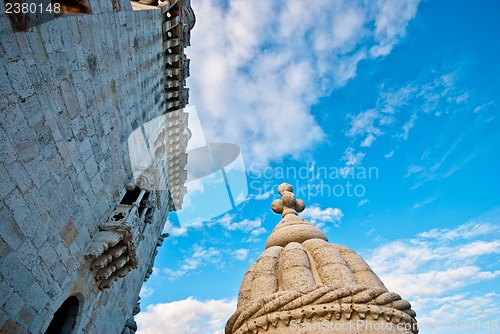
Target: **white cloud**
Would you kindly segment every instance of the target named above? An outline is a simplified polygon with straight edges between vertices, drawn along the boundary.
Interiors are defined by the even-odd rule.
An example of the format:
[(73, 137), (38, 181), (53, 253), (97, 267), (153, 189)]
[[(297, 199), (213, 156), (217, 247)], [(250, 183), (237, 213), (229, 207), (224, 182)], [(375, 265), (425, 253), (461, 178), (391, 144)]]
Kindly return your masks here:
[(232, 252), (233, 259), (234, 258), (240, 261), (244, 261), (247, 258), (249, 250), (247, 249), (237, 249)]
[(230, 300), (211, 300), (201, 301), (191, 297), (182, 300), (148, 306), (146, 312), (140, 312), (135, 318), (138, 325), (138, 334), (161, 334), (165, 333), (188, 334), (223, 334), (226, 321), (236, 309), (236, 299)]
[(326, 224), (332, 224), (335, 226), (339, 226), (344, 215), (340, 209), (336, 208), (332, 208), (330, 207), (323, 210), (318, 205), (314, 205), (309, 207), (305, 208), (301, 215), (304, 219), (309, 220), (311, 223), (320, 227), (326, 226)]
[(495, 241), (487, 242), (481, 241), (477, 241), (460, 248), (456, 255), (457, 257), (462, 258), (472, 257), (477, 256), (489, 254), (496, 254), (500, 253), (500, 239)]
[(227, 5), (214, 0), (192, 3), (197, 16), (197, 22), (192, 34), (192, 45), (187, 51), (191, 61), (191, 77), (188, 83), (191, 89), (191, 103), (197, 106), (209, 141), (225, 141), (239, 145), (247, 159), (264, 163), (290, 155), (296, 157), (324, 138), (324, 133), (310, 113), (311, 106), (335, 87), (341, 86), (356, 75), (357, 64), (363, 60), (388, 54), (395, 44), (404, 37), (407, 24), (415, 15), (418, 4), (417, 0), (335, 1), (320, 0), (308, 3), (306, 11), (303, 3), (297, 0), (286, 0), (262, 2), (257, 6), (245, 0), (230, 1)]
[[(467, 319), (456, 315), (463, 313), (467, 303), (473, 300), (491, 302), (491, 298), (486, 295), (471, 295), (477, 290), (471, 285), (495, 282), (500, 278), (500, 270), (497, 263), (489, 263), (486, 267), (484, 260), (488, 256), (497, 256), (500, 252), (500, 228), (483, 220), (475, 219), (454, 228), (434, 229), (421, 233), (414, 238), (394, 241), (387, 243), (367, 252), (366, 260), (382, 280), (389, 290), (401, 293), (403, 297), (409, 299), (419, 314), (419, 323), (441, 320)], [(496, 221), (498, 216), (488, 215), (489, 220)], [(469, 313), (469, 317), (473, 318), (481, 315)], [(498, 316), (498, 295), (496, 305)], [(449, 314), (444, 314), (445, 309)]]
[(377, 13), (375, 21), (375, 37), (378, 43), (369, 50), (373, 57), (384, 56), (390, 53), (393, 47), (405, 34), (407, 24), (415, 16), (417, 7), (419, 3), (419, 0), (407, 1), (391, 0), (389, 1), (374, 1), (376, 7)]
[(389, 158), (393, 157), (393, 156), (395, 152), (396, 151), (392, 150), (390, 152), (384, 155), (384, 157), (389, 159)]
[(169, 236), (173, 237), (182, 236), (187, 236), (188, 229), (185, 227), (177, 227), (172, 224), (173, 223), (168, 220), (167, 220), (164, 227), (163, 231), (169, 234)]

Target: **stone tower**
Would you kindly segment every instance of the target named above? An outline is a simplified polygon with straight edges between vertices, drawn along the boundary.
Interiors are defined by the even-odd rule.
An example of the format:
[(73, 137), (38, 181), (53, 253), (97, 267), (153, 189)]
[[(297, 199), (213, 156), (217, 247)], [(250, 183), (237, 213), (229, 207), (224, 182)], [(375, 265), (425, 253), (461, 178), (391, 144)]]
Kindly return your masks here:
[[(189, 73), (189, 61), (184, 54), (195, 19), (188, 0), (168, 0), (159, 6), (125, 0), (65, 0), (58, 13), (42, 15), (0, 12), (0, 51), (2, 58), (0, 73), (0, 145), (1, 149), (0, 176), (0, 333), (133, 333), (136, 328), (133, 317), (139, 310), (138, 299), (141, 286), (151, 273), (156, 250), (166, 236), (162, 231), (169, 211), (181, 208), (186, 177), (187, 115), (183, 110), (189, 98), (185, 80)], [(43, 9), (56, 8), (55, 1), (41, 0)], [(18, 1), (5, 0), (1, 8)]]
[(282, 215), (282, 219), (273, 230), (266, 243), (266, 249), (245, 274), (238, 297), (237, 309), (226, 324), (225, 334), (262, 333), (299, 333), (303, 334), (320, 333), (354, 333), (358, 334), (377, 333), (418, 333), (415, 315), (410, 304), (395, 293), (389, 292), (382, 282), (363, 259), (353, 251), (343, 246), (329, 243), (325, 234), (312, 224), (297, 216), (305, 207), (304, 201), (295, 198), (291, 184), (281, 184), (278, 190), (283, 199), (272, 202), (273, 211)]

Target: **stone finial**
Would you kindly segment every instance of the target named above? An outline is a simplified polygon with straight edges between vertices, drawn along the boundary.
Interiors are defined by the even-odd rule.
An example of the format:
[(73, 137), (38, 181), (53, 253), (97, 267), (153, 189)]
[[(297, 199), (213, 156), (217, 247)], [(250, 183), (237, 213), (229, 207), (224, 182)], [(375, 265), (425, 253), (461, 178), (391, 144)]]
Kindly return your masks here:
[(283, 183), (278, 187), (278, 191), (282, 198), (283, 199), (273, 200), (271, 207), (274, 212), (278, 214), (282, 214), (282, 218), (289, 214), (297, 215), (297, 212), (301, 212), (305, 209), (305, 205), (304, 201), (300, 199), (296, 199), (295, 195), (293, 193), (293, 187), (287, 183)]

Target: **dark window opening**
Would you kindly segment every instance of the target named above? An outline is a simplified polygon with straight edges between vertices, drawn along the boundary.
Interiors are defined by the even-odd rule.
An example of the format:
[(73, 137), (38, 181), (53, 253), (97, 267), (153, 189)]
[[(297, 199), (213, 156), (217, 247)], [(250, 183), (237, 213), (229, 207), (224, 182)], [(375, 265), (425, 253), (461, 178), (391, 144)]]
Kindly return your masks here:
[(141, 189), (137, 187), (131, 190), (128, 190), (122, 199), (120, 203), (121, 204), (128, 205), (132, 205), (138, 198), (141, 192)]
[(76, 296), (68, 297), (55, 313), (54, 316), (45, 333), (48, 334), (66, 334), (73, 333), (76, 329), (79, 306), (80, 302)]

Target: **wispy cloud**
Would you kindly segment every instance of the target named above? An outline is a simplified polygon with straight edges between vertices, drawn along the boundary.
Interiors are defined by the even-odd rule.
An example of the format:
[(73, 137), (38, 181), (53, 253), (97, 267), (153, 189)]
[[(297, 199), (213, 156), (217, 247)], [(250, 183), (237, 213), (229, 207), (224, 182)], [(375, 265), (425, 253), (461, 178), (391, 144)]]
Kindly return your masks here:
[(424, 206), (431, 203), (437, 199), (439, 197), (436, 195), (427, 198), (421, 201), (417, 202), (413, 205), (413, 209), (416, 209)]
[[(426, 150), (421, 156), (417, 163), (413, 163), (409, 166), (405, 177), (414, 176), (416, 181), (411, 189), (416, 189), (426, 182), (443, 179), (447, 178), (461, 169), (474, 159), (479, 153), (475, 151), (466, 155), (464, 153), (460, 148), (465, 145), (464, 141), (467, 135), (467, 133), (462, 134), (451, 143), (449, 144), (448, 148), (438, 147), (433, 150)], [(442, 149), (446, 149), (444, 153)]]
[(161, 271), (170, 279), (176, 279), (210, 264), (219, 267), (223, 267), (224, 263), (222, 260), (222, 256), (221, 252), (213, 247), (209, 247), (207, 248), (194, 244), (190, 254), (186, 256), (177, 264), (176, 269), (165, 268)]
[(343, 157), (342, 158), (343, 161), (345, 161), (346, 166), (356, 166), (360, 165), (365, 155), (365, 154), (361, 152), (355, 153), (353, 148), (349, 147), (345, 152)]
[[(193, 3), (198, 19), (192, 34), (192, 45), (188, 52), (191, 59), (191, 103), (196, 105), (205, 124), (208, 139), (235, 143), (243, 148), (244, 154), (250, 161), (267, 162), (272, 159), (277, 160), (289, 155), (296, 157), (316, 143), (324, 139), (324, 133), (311, 114), (311, 106), (333, 89), (344, 85), (356, 75), (357, 64), (361, 61), (387, 55), (405, 34), (408, 23), (415, 16), (419, 0), (398, 1), (392, 0), (368, 1), (315, 1), (307, 4), (307, 10), (303, 10), (304, 3), (297, 0), (260, 2), (258, 6), (245, 0), (230, 1), (227, 6), (214, 0)], [(295, 136), (301, 133), (300, 140)]]
[(345, 132), (348, 137), (359, 138), (361, 147), (370, 147), (378, 137), (388, 136), (402, 140), (408, 140), (411, 130), (417, 123), (420, 114), (432, 114), (439, 116), (452, 113), (469, 100), (469, 93), (459, 88), (457, 83), (459, 75), (455, 72), (450, 72), (443, 74), (432, 72), (412, 82), (407, 83), (400, 87), (392, 87), (382, 86), (375, 106), (367, 110), (347, 116), (350, 120), (350, 128)]
[(362, 199), (364, 200), (359, 201), (357, 205), (357, 207), (360, 207), (366, 204), (370, 203), (370, 200), (366, 199)]
[(250, 219), (236, 220), (236, 216), (231, 214), (226, 214), (218, 219), (208, 222), (207, 226), (211, 227), (216, 225), (220, 225), (223, 228), (228, 231), (239, 231), (250, 232), (255, 229), (260, 229), (262, 222), (261, 218), (257, 218), (253, 220)]

